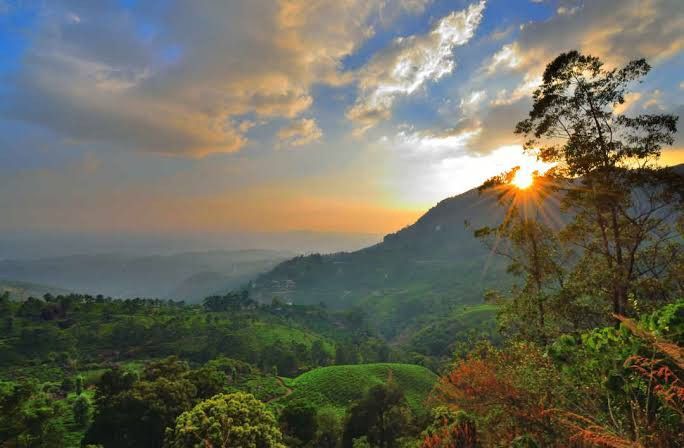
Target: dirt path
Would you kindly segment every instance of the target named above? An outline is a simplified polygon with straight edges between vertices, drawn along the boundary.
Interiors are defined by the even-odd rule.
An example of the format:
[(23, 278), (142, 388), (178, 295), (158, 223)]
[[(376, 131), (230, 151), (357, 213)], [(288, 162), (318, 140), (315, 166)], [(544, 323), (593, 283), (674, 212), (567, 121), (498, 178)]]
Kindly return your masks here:
[(284, 382), (281, 377), (276, 377), (277, 382), (283, 387), (287, 390), (286, 391), (285, 394), (280, 396), (274, 397), (266, 401), (266, 403), (269, 403), (274, 401), (278, 399), (284, 398), (292, 394), (293, 393), (293, 389), (287, 386)]

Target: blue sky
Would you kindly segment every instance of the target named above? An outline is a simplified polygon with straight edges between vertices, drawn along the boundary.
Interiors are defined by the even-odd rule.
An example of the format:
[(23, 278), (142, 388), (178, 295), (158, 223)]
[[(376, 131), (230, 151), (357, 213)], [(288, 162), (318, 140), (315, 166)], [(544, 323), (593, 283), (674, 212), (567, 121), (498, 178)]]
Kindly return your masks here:
[[(529, 111), (531, 94), (546, 63), (562, 51), (576, 49), (601, 57), (610, 67), (644, 56), (654, 68), (628, 99), (627, 113), (680, 113), (684, 106), (684, 9), (677, 0), (487, 0), (264, 0), (260, 2), (211, 0), (90, 1), (76, 0), (0, 0), (0, 203), (3, 231), (181, 232), (308, 231), (386, 233), (410, 223), (437, 201), (476, 186), (485, 178), (518, 163), (532, 163), (523, 156), (512, 126)], [(684, 144), (680, 135), (674, 147), (665, 151), (665, 163), (684, 163)]]

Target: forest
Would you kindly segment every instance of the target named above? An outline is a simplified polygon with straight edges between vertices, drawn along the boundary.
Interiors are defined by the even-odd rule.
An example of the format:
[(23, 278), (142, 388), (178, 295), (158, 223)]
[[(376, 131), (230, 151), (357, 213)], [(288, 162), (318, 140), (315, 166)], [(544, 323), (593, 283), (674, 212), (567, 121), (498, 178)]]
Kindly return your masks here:
[[(9, 448), (96, 447), (393, 448), (558, 447), (663, 448), (684, 446), (684, 177), (681, 167), (667, 168), (657, 164), (662, 149), (673, 144), (678, 117), (666, 114), (624, 115), (619, 110), (631, 88), (652, 68), (643, 58), (609, 69), (598, 58), (574, 51), (560, 54), (547, 65), (528, 116), (514, 130), (525, 139), (525, 149), (552, 167), (523, 177), (520, 166), (484, 181), (478, 191), (501, 207), (495, 225), (464, 224), (469, 237), (502, 263), (501, 281), (479, 299), (446, 304), (417, 287), (405, 308), (389, 299), (358, 298), (344, 305), (315, 300), (315, 288), (307, 290), (302, 304), (292, 294), (278, 295), (250, 284), (225, 294), (206, 297), (202, 303), (67, 293), (15, 300), (8, 292), (0, 297), (0, 446)], [(303, 259), (297, 259), (275, 268), (271, 276), (280, 277)], [(294, 275), (313, 275), (314, 267)], [(440, 289), (452, 280), (441, 278)]]

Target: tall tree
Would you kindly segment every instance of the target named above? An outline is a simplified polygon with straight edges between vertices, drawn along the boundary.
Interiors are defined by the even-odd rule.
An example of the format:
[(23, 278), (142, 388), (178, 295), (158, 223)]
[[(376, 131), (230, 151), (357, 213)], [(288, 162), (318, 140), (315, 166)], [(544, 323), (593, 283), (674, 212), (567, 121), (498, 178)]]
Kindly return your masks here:
[(560, 55), (546, 67), (541, 85), (533, 94), (534, 103), (528, 118), (516, 124), (516, 132), (526, 137), (525, 149), (556, 165), (544, 178), (562, 192), (562, 207), (573, 218), (561, 234), (563, 241), (577, 249), (577, 271), (573, 277), (575, 290), (608, 299), (614, 314), (631, 314), (647, 303), (638, 303), (636, 299), (646, 302), (668, 300), (675, 294), (681, 294), (681, 285), (663, 280), (671, 277), (673, 267), (681, 261), (682, 249), (673, 224), (681, 213), (684, 188), (682, 176), (656, 164), (663, 146), (672, 144), (678, 117), (664, 114), (644, 114), (632, 117), (625, 115), (620, 107), (631, 84), (647, 74), (651, 68), (643, 59), (632, 61), (623, 67), (609, 69), (598, 58), (573, 51)]
[(534, 189), (521, 189), (512, 184), (512, 180), (520, 169), (516, 167), (510, 171), (494, 177), (485, 182), (479, 189), (481, 193), (493, 189), (497, 192), (498, 201), (507, 211), (503, 221), (499, 226), (479, 228), (475, 232), (475, 236), (484, 242), (495, 254), (503, 256), (509, 260), (508, 272), (523, 279), (522, 286), (514, 288), (511, 300), (504, 302), (499, 315), (499, 322), (504, 332), (512, 336), (521, 336), (525, 339), (545, 343), (551, 335), (551, 329), (560, 327), (558, 310), (553, 305), (553, 301), (558, 299), (563, 288), (565, 273), (563, 266), (566, 257), (555, 230), (547, 223), (541, 214), (550, 189), (538, 179)]

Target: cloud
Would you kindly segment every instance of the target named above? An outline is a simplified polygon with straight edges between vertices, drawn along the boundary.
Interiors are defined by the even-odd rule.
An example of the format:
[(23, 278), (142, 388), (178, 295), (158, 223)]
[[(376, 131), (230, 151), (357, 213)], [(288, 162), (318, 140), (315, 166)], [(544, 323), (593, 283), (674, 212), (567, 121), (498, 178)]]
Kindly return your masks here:
[(624, 103), (616, 105), (612, 111), (616, 114), (623, 114), (630, 109), (641, 99), (642, 95), (640, 92), (628, 92), (624, 97), (625, 100)]
[(383, 0), (265, 0), (256, 2), (204, 1), (137, 2), (133, 13), (116, 2), (98, 3), (65, 0), (40, 4), (37, 22), (28, 35), (30, 45), (23, 58), (21, 67), (1, 96), (0, 115), (8, 119), (26, 121), (58, 132), (72, 141), (113, 144), (117, 148), (193, 157), (237, 151), (247, 143), (246, 128), (234, 125), (246, 115), (260, 120), (281, 117), (294, 119), (309, 109), (313, 101), (310, 89), (313, 84), (341, 84), (351, 81), (350, 74), (340, 72), (342, 58), (350, 54), (372, 34), (381, 13), (384, 20), (405, 13), (419, 11), (425, 0), (413, 0), (387, 6)]
[(519, 101), (524, 98), (530, 98), (534, 90), (540, 85), (542, 80), (541, 76), (531, 76), (526, 73), (521, 83), (510, 92), (506, 89), (503, 89), (498, 92), (496, 98), (489, 103), (494, 106), (510, 105)]
[(684, 35), (680, 32), (684, 25), (684, 16), (681, 12), (681, 2), (677, 0), (598, 0), (590, 2), (568, 1), (557, 11), (557, 15), (546, 21), (526, 24), (522, 29), (515, 44), (520, 50), (521, 68), (530, 70), (539, 65), (543, 66), (560, 52), (575, 49), (598, 56), (612, 64), (620, 64), (634, 58), (644, 57), (653, 63), (658, 63), (673, 56), (684, 48)]
[(305, 145), (319, 141), (323, 134), (321, 130), (316, 123), (314, 119), (304, 118), (303, 119), (292, 121), (289, 126), (280, 129), (277, 134), (277, 137), (281, 145), (294, 147)]
[[(526, 117), (531, 106), (531, 94), (541, 81), (540, 76), (546, 65), (561, 52), (575, 49), (600, 57), (610, 66), (620, 65), (631, 59), (643, 57), (656, 66), (684, 50), (684, 36), (680, 31), (684, 26), (684, 17), (681, 13), (681, 2), (674, 0), (598, 0), (590, 2), (565, 0), (560, 4), (564, 9), (546, 21), (526, 23), (519, 28), (514, 40), (500, 47), (482, 63), (478, 72), (464, 85), (459, 87), (464, 102), (472, 92), (485, 88), (494, 93), (487, 104), (482, 104), (476, 109), (463, 109), (451, 112), (456, 116), (442, 118), (456, 120), (461, 126), (480, 127), (483, 131), (468, 144), (468, 151), (478, 154), (486, 154), (501, 146), (520, 143), (519, 136), (513, 134), (515, 123)], [(663, 99), (656, 94), (643, 92), (628, 97), (621, 110), (635, 107), (668, 108), (661, 104)]]
[(438, 133), (427, 130), (422, 131), (404, 130), (399, 131), (394, 139), (394, 146), (403, 154), (409, 157), (418, 157), (425, 160), (435, 157), (439, 159), (448, 156), (454, 156), (460, 154), (464, 154), (468, 146), (483, 130), (479, 128), (468, 128), (464, 129), (453, 129)]
[(505, 45), (486, 62), (484, 67), (487, 74), (492, 74), (502, 69), (512, 69), (517, 67), (520, 63), (519, 49), (516, 43)]
[(460, 108), (465, 114), (469, 114), (479, 109), (481, 103), (485, 100), (487, 94), (485, 90), (478, 90), (472, 92), (466, 97), (461, 99), (460, 104)]
[(483, 0), (461, 11), (455, 11), (439, 20), (427, 34), (402, 37), (395, 40), (392, 46), (379, 52), (357, 75), (360, 93), (354, 106), (347, 111), (347, 117), (357, 123), (357, 132), (361, 133), (390, 117), (392, 107), (397, 97), (411, 94), (429, 81), (435, 81), (452, 72), (455, 66), (453, 51), (458, 46), (464, 45), (473, 37), (482, 18), (485, 5)]

